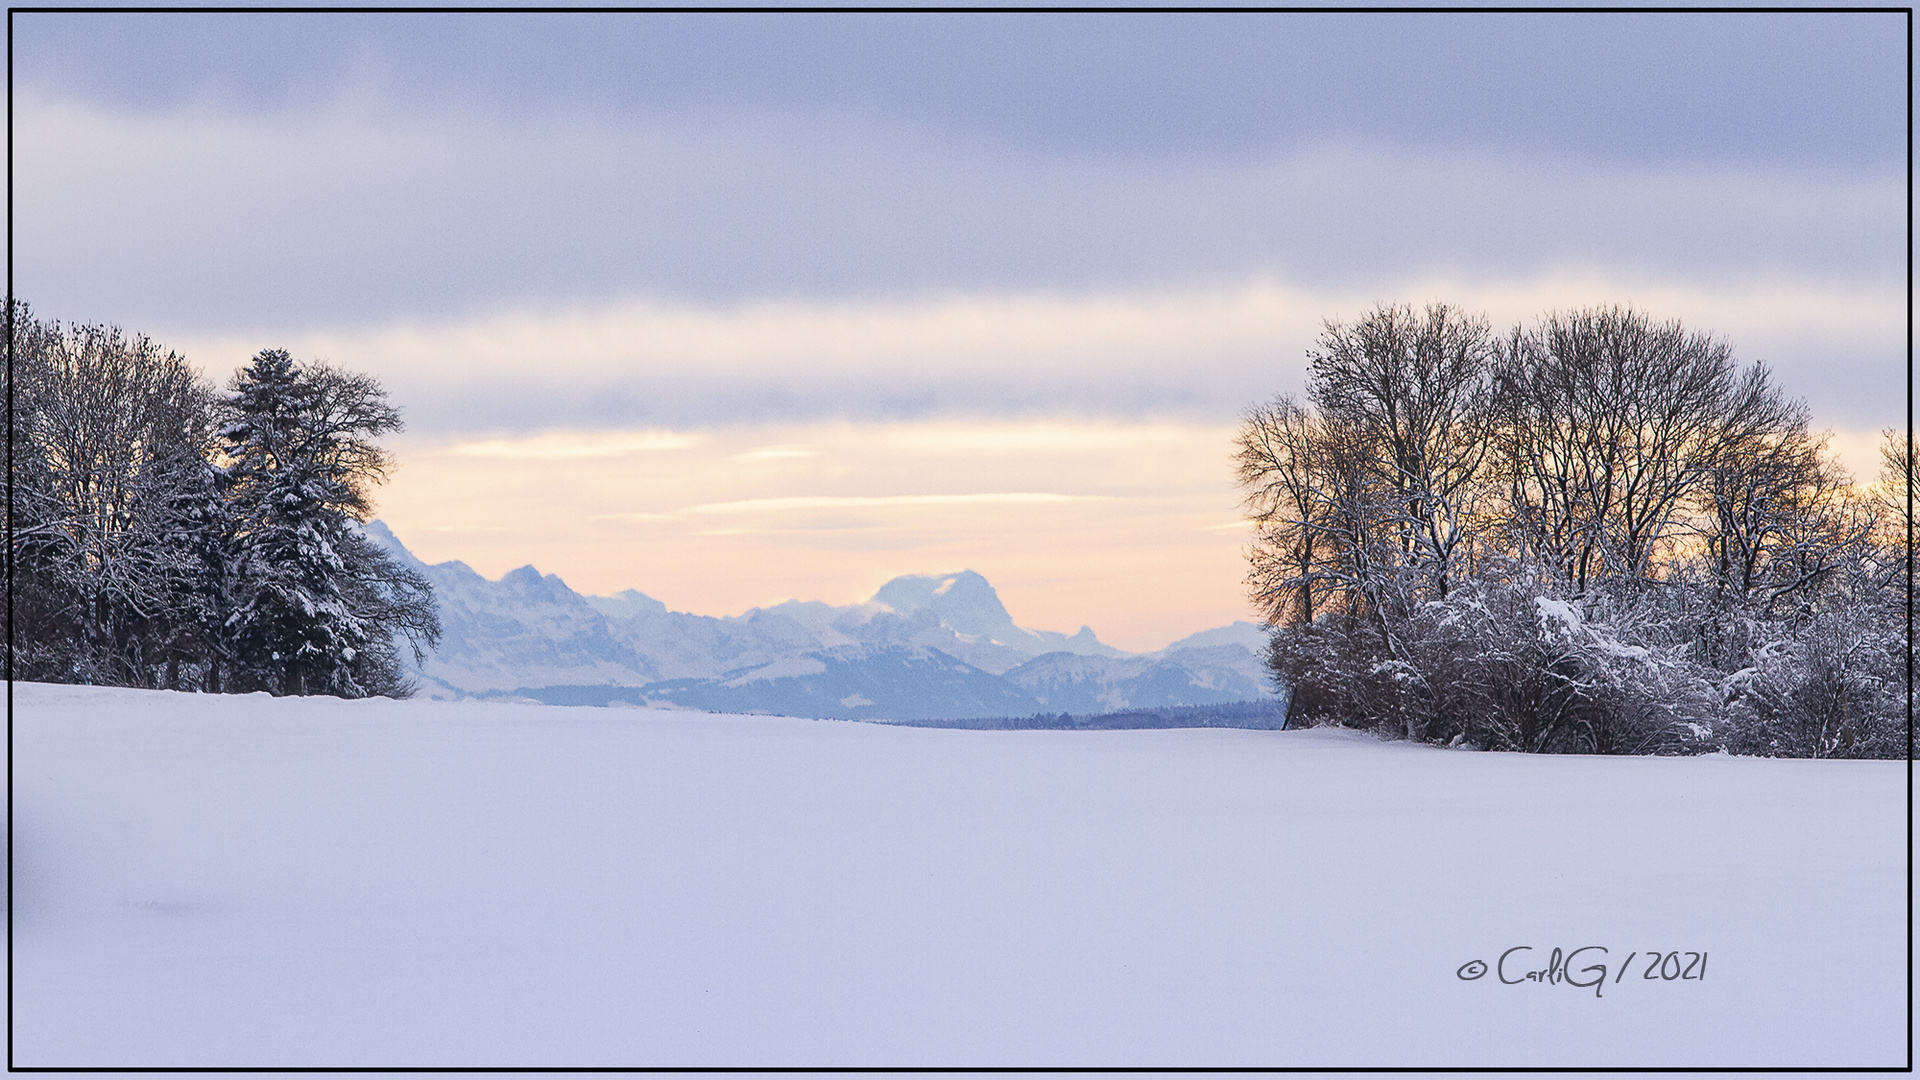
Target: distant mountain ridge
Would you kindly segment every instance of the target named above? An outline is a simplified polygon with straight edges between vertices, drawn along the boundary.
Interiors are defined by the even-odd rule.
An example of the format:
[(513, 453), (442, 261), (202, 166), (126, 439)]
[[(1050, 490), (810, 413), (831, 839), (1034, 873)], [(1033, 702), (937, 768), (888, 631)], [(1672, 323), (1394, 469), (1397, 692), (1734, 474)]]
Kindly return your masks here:
[(1264, 648), (1264, 629), (1245, 622), (1198, 633), (1154, 654), (1129, 654), (1102, 643), (1088, 626), (1071, 635), (1018, 627), (986, 578), (974, 572), (895, 577), (865, 603), (837, 607), (819, 601), (790, 601), (724, 618), (669, 611), (665, 604), (631, 588), (608, 597), (580, 595), (558, 578), (526, 565), (492, 582), (457, 560), (430, 566), (414, 557), (381, 521), (367, 524), (367, 535), (433, 582), (443, 625), (442, 643), (416, 670), (423, 697), (526, 698), (556, 704), (610, 704), (853, 719), (938, 720), (1054, 712), (1093, 713), (1256, 700), (1272, 697), (1258, 651)]

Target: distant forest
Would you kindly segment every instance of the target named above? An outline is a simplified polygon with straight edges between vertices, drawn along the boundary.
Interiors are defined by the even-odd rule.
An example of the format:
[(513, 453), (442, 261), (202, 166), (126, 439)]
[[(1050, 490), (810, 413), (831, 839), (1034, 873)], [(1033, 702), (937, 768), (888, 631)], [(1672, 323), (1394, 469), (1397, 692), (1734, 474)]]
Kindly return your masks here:
[(1283, 696), (1278, 699), (1142, 709), (1124, 709), (1111, 712), (1086, 714), (1050, 713), (989, 718), (920, 719), (882, 722), (905, 726), (979, 730), (1133, 730), (1191, 728), (1233, 728), (1267, 730), (1284, 730), (1287, 726), (1287, 706)]
[(370, 543), (357, 526), (369, 513), (368, 486), (383, 479), (391, 459), (371, 440), (401, 428), (401, 419), (375, 380), (270, 349), (255, 355), (219, 392), (177, 354), (114, 328), (42, 321), (21, 301), (9, 304), (6, 398), (10, 405), (6, 665), (8, 678), (218, 692), (404, 696), (411, 692), (402, 650), (424, 651), (437, 640), (439, 626), (429, 583)]
[(1903, 757), (1911, 754), (1911, 445), (1902, 433), (1884, 431), (1879, 475), (1857, 484), (1838, 464), (1801, 403), (1776, 385), (1765, 364), (1738, 365), (1725, 341), (1628, 308), (1609, 307), (1550, 314), (1500, 335), (1483, 316), (1440, 304), (1380, 306), (1353, 323), (1329, 322), (1312, 350), (1304, 399), (1285, 395), (1248, 413), (1237, 437), (1238, 474), (1256, 530), (1248, 581), (1255, 605), (1275, 628), (1266, 661), (1292, 692), (1290, 724), (1360, 727), (1423, 742), (1497, 750), (1622, 754), (1735, 753), (1821, 757)]

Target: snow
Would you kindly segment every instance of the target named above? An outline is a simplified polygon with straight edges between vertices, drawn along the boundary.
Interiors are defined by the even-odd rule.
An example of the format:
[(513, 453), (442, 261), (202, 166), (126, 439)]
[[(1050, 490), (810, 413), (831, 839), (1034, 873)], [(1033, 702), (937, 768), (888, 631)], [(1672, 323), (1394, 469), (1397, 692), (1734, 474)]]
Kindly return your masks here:
[[(481, 703), (218, 697), (20, 684), (14, 688), (14, 1062), (16, 1066), (1107, 1065), (1616, 1065), (1891, 1066), (1905, 1063), (1905, 772), (1901, 762), (1520, 756), (1439, 750), (1331, 731), (956, 731), (793, 719)], [(1627, 979), (1593, 990), (1518, 978), (1588, 944), (1640, 955)], [(1707, 980), (1642, 979), (1651, 949), (1708, 952)], [(1520, 945), (1506, 972), (1466, 982), (1456, 971)]]
[(727, 681), (724, 685), (732, 687), (742, 686), (757, 681), (769, 681), (781, 678), (790, 678), (824, 673), (828, 667), (818, 658), (811, 655), (778, 659), (755, 668), (740, 677)]
[(1613, 659), (1648, 660), (1653, 656), (1646, 647), (1620, 643), (1588, 627), (1579, 611), (1569, 602), (1548, 597), (1535, 597), (1535, 602), (1543, 631), (1554, 630), (1560, 634), (1589, 644), (1600, 653)]
[(1534, 598), (1543, 627), (1550, 623), (1558, 627), (1563, 633), (1576, 634), (1584, 627), (1584, 621), (1578, 611), (1566, 601), (1544, 596)]
[(1185, 649), (1234, 645), (1240, 645), (1253, 655), (1263, 655), (1267, 650), (1269, 639), (1269, 630), (1265, 625), (1244, 621), (1237, 621), (1226, 626), (1198, 632), (1174, 642), (1152, 655), (1162, 657)]

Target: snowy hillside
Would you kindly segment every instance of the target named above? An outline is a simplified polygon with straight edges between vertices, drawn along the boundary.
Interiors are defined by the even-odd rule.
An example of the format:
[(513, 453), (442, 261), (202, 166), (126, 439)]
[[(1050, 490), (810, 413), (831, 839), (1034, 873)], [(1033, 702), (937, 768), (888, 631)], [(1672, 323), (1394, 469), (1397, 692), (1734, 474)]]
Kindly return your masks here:
[(1265, 695), (1265, 673), (1256, 657), (1244, 647), (1228, 644), (1172, 650), (1150, 656), (1092, 657), (1061, 653), (1043, 655), (1007, 673), (1006, 678), (1027, 691), (1042, 709), (1078, 713), (1249, 700)]
[(15, 1066), (1398, 1065), (1900, 1066), (1905, 1060), (1905, 772), (1894, 761), (1544, 757), (1435, 750), (1333, 731), (974, 732), (788, 719), (459, 702), (224, 697), (18, 684), (13, 721), (13, 1049)]
[(654, 684), (641, 691), (644, 704), (673, 705), (717, 712), (795, 714), (820, 717), (918, 719), (1003, 716), (1036, 712), (1039, 706), (1013, 684), (932, 648), (852, 645), (834, 648), (758, 666), (719, 680), (690, 680)]
[(526, 566), (491, 582), (459, 561), (428, 566), (413, 557), (382, 522), (367, 525), (369, 535), (432, 580), (446, 632), (438, 649), (418, 670), (423, 697), (519, 697), (556, 704), (646, 703), (849, 719), (1001, 716), (1040, 711), (1098, 712), (1135, 707), (1212, 704), (1265, 697), (1271, 693), (1258, 658), (1265, 632), (1250, 622), (1204, 631), (1144, 658), (1102, 644), (1088, 626), (1071, 635), (1018, 627), (985, 577), (973, 572), (895, 577), (865, 603), (837, 607), (815, 601), (791, 601), (728, 618), (668, 611), (665, 604), (631, 588), (610, 597), (578, 595), (557, 577)]

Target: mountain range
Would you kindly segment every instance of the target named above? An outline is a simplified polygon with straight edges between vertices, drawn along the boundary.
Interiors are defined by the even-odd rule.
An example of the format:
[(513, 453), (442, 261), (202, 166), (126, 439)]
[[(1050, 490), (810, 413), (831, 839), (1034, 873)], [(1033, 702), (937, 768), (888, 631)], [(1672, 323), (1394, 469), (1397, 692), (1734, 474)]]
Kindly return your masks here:
[(1265, 699), (1272, 691), (1259, 655), (1266, 642), (1263, 627), (1242, 621), (1187, 637), (1158, 652), (1132, 655), (1101, 642), (1086, 625), (1072, 635), (1017, 626), (987, 579), (974, 572), (896, 577), (863, 603), (836, 607), (819, 601), (790, 601), (724, 618), (669, 611), (665, 604), (631, 588), (611, 596), (579, 595), (556, 576), (525, 565), (491, 581), (458, 560), (430, 565), (414, 557), (383, 523), (368, 523), (367, 535), (431, 581), (440, 609), (443, 639), (416, 671), (421, 695), (430, 698), (521, 698), (552, 704), (623, 705), (848, 719), (956, 719), (1052, 713), (1096, 713)]

